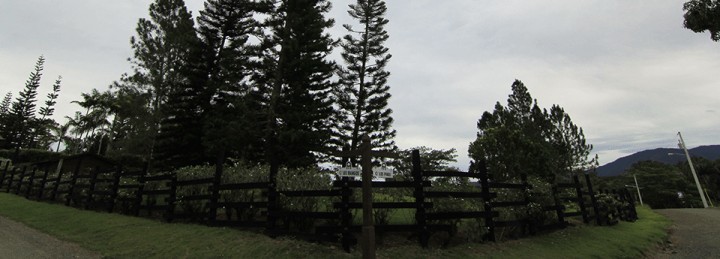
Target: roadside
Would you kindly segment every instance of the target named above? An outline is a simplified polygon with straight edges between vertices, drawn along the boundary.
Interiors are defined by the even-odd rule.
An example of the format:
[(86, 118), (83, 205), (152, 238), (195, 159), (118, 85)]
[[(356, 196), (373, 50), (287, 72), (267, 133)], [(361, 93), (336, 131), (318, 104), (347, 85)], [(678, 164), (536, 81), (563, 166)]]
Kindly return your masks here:
[(668, 242), (657, 254), (654, 258), (720, 258), (720, 209), (665, 209), (654, 211), (672, 220), (673, 224), (670, 230), (671, 234)]
[(0, 216), (0, 259), (8, 258), (17, 259), (30, 258), (34, 259), (51, 258), (101, 258), (101, 256), (97, 253), (86, 250), (75, 244), (63, 241), (14, 221), (12, 221)]

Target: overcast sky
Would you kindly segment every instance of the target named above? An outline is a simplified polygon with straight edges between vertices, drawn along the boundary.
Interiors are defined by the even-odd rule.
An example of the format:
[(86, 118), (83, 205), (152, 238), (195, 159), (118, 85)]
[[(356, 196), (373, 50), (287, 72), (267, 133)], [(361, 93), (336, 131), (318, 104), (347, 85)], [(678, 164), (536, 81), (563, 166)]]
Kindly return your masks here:
[[(631, 1), (609, 0), (586, 1), (566, 0), (524, 1), (424, 0), (388, 2), (388, 46), (393, 57), (388, 66), (392, 96), (390, 104), (398, 133), (396, 141), (402, 149), (422, 145), (440, 149), (458, 149), (458, 168), (467, 169), (467, 145), (475, 139), (477, 121), (483, 112), (492, 110), (497, 101), (505, 104), (514, 79), (522, 80), (541, 107), (548, 108), (554, 103), (564, 107), (575, 123), (583, 128), (589, 143), (593, 144), (602, 164), (641, 150), (662, 147), (676, 147), (678, 130), (682, 132), (688, 147), (720, 143), (720, 43), (712, 41), (707, 33), (697, 34), (683, 28), (683, 1), (657, 0)], [(133, 35), (138, 18), (147, 17), (148, 0), (109, 1), (87, 0), (42, 1), (38, 0), (0, 1), (0, 94), (21, 91), (39, 55), (44, 55), (46, 60), (39, 98), (42, 102), (58, 75), (62, 75), (63, 83), (55, 117), (60, 122), (80, 108), (69, 102), (80, 99), (80, 93), (96, 88), (103, 90), (123, 73), (129, 72), (131, 51), (129, 40)], [(346, 12), (350, 0), (333, 1), (334, 7), (329, 16), (337, 21), (331, 33), (338, 38), (345, 34), (340, 24), (353, 23)], [(186, 0), (189, 8), (196, 16), (204, 1)]]

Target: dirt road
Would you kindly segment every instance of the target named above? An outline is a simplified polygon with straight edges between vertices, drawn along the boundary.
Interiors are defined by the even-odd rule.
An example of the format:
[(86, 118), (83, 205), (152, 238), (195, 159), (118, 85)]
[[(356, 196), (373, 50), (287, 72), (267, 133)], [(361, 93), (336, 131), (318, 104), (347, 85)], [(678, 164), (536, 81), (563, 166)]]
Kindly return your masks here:
[(0, 217), (0, 259), (49, 258), (102, 258), (99, 254), (85, 250), (77, 245), (59, 240), (58, 239), (16, 222)]
[(662, 210), (656, 210), (656, 212), (669, 218), (674, 222), (671, 230), (670, 243), (657, 257), (662, 258), (720, 258), (720, 209), (666, 209)]

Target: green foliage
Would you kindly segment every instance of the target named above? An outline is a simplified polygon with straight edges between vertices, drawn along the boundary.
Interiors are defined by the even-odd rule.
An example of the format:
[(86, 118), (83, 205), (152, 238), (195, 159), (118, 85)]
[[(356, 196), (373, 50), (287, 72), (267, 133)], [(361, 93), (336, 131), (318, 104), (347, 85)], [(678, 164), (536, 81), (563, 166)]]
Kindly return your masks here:
[(593, 146), (586, 144), (584, 134), (581, 128), (573, 124), (568, 114), (559, 106), (553, 105), (549, 112), (539, 107), (522, 82), (516, 80), (512, 86), (512, 93), (509, 97), (507, 107), (502, 106), (498, 101), (493, 112), (485, 112), (477, 124), (479, 130), (476, 140), (470, 144), (469, 153), (475, 165), (484, 160), (493, 179), (501, 181), (512, 178), (522, 173), (539, 176), (549, 182), (553, 182), (558, 178), (568, 178), (573, 172), (584, 171), (597, 164), (597, 158), (593, 159), (587, 158)]
[(403, 150), (397, 153), (401, 154), (400, 158), (390, 161), (389, 164), (394, 168), (396, 173), (395, 179), (400, 180), (412, 180), (411, 170), (412, 172), (412, 150), (418, 150), (420, 155), (420, 165), (422, 170), (433, 171), (457, 170), (459, 169), (450, 167), (449, 164), (457, 161), (456, 158), (457, 156), (455, 148), (445, 150), (441, 149), (433, 149), (429, 147), (421, 146)]
[(362, 135), (371, 136), (372, 146), (377, 149), (392, 151), (397, 149), (393, 139), (397, 132), (391, 129), (393, 120), (391, 116), (392, 110), (387, 107), (390, 96), (387, 79), (390, 74), (385, 68), (391, 56), (384, 45), (389, 36), (384, 27), (389, 21), (384, 18), (387, 8), (384, 1), (378, 0), (359, 0), (354, 4), (350, 4), (348, 14), (360, 23), (361, 28), (356, 30), (349, 24), (343, 25), (349, 33), (343, 37), (341, 45), (343, 50), (341, 54), (346, 67), (338, 69), (340, 84), (333, 91), (338, 107), (338, 116), (336, 124), (337, 142), (338, 147), (348, 146), (351, 150), (358, 149)]
[(700, 33), (706, 31), (706, 30), (710, 32), (711, 39), (714, 41), (720, 41), (720, 18), (720, 3), (716, 0), (691, 0), (683, 4), (683, 10), (687, 12), (684, 15), (684, 27), (693, 31), (693, 32)]
[(3, 126), (0, 135), (4, 137), (9, 147), (12, 147), (17, 149), (30, 147), (32, 139), (32, 135), (34, 130), (38, 124), (36, 116), (36, 104), (37, 90), (39, 87), (45, 60), (43, 56), (40, 56), (37, 61), (33, 72), (31, 72), (25, 86), (25, 89), (19, 93), (19, 97), (12, 104), (6, 115), (2, 116), (3, 121), (0, 121)]
[[(54, 152), (42, 149), (22, 149), (16, 159), (13, 159), (14, 164), (25, 163), (30, 163), (41, 162), (45, 161), (54, 160), (64, 157), (64, 155), (59, 153)], [(0, 149), (0, 157), (11, 158), (15, 158), (15, 150)]]
[(620, 215), (620, 208), (625, 205), (613, 196), (613, 195), (601, 193), (602, 194), (596, 194), (595, 196), (598, 206), (600, 218), (603, 225), (614, 225), (618, 223)]
[(332, 131), (331, 119), (334, 114), (332, 98), (330, 92), (335, 83), (332, 79), (336, 64), (326, 59), (332, 51), (336, 41), (325, 31), (334, 24), (334, 20), (323, 17), (331, 9), (331, 3), (326, 0), (310, 1), (290, 0), (280, 2), (271, 12), (266, 22), (266, 28), (270, 35), (266, 35), (261, 43), (263, 56), (257, 73), (254, 77), (258, 86), (256, 100), (263, 108), (265, 152), (270, 163), (275, 164), (282, 163), (291, 167), (303, 167), (312, 166), (323, 157), (322, 153), (327, 152)]

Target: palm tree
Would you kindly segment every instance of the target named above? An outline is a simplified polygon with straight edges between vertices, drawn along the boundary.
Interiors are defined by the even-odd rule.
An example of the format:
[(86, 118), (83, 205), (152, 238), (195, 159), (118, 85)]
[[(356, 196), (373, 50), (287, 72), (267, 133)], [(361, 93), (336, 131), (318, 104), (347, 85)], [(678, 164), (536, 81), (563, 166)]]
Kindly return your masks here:
[(52, 128), (52, 132), (55, 137), (55, 141), (57, 141), (57, 146), (55, 152), (59, 152), (59, 149), (62, 142), (66, 143), (66, 147), (71, 140), (71, 137), (67, 136), (72, 125), (70, 121), (69, 121), (64, 124)]

